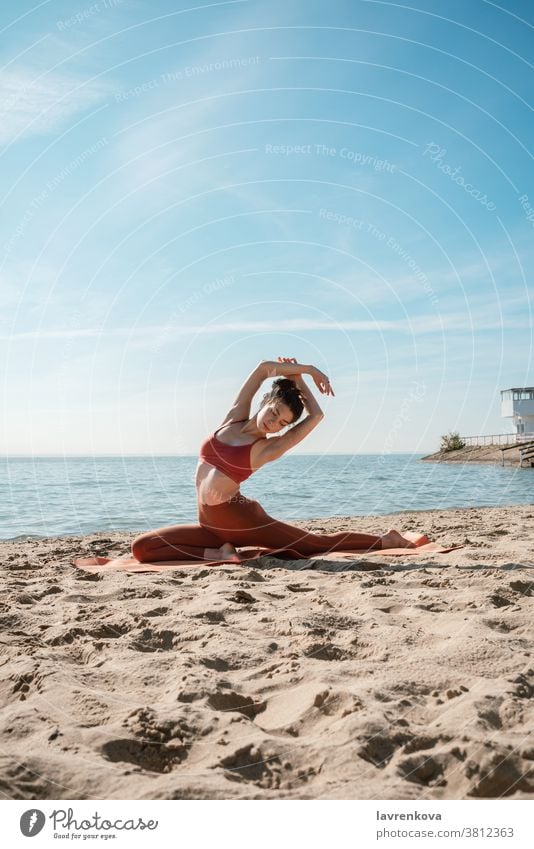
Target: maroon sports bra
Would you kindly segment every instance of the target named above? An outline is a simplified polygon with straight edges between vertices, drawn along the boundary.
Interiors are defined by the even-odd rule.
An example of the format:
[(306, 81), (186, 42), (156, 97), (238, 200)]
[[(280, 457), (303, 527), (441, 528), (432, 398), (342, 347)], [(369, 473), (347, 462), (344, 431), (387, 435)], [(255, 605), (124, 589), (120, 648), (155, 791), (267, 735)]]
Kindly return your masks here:
[[(248, 478), (253, 472), (250, 466), (251, 446), (264, 437), (260, 437), (249, 444), (236, 446), (223, 443), (216, 436), (217, 432), (226, 426), (237, 422), (228, 422), (216, 429), (213, 434), (202, 443), (200, 450), (200, 458), (212, 465), (229, 477), (238, 484)], [(248, 421), (245, 419), (237, 421)]]

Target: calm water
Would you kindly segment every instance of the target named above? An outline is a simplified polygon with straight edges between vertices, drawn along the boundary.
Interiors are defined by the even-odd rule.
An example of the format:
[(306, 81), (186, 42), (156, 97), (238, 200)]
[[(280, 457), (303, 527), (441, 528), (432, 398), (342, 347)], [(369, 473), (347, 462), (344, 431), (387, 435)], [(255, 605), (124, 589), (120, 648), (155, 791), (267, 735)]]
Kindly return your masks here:
[[(197, 522), (194, 482), (196, 457), (146, 457), (2, 458), (0, 466), (0, 540), (23, 536), (52, 536), (110, 530), (140, 531), (172, 524)], [(418, 463), (419, 455), (290, 455), (263, 468), (241, 486), (242, 493), (261, 502), (268, 513), (281, 520), (289, 521), (325, 516), (377, 515), (399, 511), (533, 503), (534, 470), (496, 466)]]

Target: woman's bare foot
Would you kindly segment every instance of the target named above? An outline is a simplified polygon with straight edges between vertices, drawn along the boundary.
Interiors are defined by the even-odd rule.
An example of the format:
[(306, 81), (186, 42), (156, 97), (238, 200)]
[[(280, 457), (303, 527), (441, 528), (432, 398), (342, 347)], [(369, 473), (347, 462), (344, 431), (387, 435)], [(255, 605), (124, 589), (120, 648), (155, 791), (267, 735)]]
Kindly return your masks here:
[(229, 560), (240, 563), (241, 561), (240, 557), (235, 547), (229, 543), (225, 543), (219, 548), (205, 548), (204, 555), (204, 560)]
[(389, 529), (388, 532), (380, 537), (381, 541), (381, 549), (398, 548), (415, 548), (416, 544), (402, 536), (399, 532), (394, 529)]

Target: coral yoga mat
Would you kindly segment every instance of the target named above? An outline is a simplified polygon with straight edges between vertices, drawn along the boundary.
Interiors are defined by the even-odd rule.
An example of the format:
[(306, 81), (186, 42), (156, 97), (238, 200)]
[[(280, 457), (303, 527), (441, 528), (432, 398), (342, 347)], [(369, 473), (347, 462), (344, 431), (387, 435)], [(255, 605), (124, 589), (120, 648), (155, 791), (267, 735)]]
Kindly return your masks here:
[(119, 570), (129, 572), (161, 572), (178, 569), (189, 568), (196, 569), (205, 567), (231, 564), (238, 565), (246, 565), (264, 555), (284, 560), (299, 560), (314, 561), (318, 560), (341, 561), (365, 559), (378, 556), (418, 556), (426, 554), (447, 553), (463, 546), (446, 547), (434, 542), (430, 542), (424, 534), (406, 532), (404, 536), (417, 544), (415, 549), (395, 548), (368, 552), (360, 551), (338, 551), (318, 554), (304, 558), (297, 552), (287, 549), (273, 549), (262, 547), (236, 547), (242, 559), (240, 563), (230, 560), (203, 561), (177, 560), (148, 563), (140, 563), (129, 553), (107, 557), (97, 556), (76, 558), (71, 561), (74, 566), (90, 573)]

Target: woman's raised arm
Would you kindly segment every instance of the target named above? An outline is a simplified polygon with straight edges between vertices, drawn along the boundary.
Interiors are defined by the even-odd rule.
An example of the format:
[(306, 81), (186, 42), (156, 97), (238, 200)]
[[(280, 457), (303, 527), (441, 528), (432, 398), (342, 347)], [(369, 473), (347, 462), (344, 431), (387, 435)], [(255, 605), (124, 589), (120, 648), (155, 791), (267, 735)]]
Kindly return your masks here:
[(239, 390), (232, 405), (227, 414), (222, 421), (224, 423), (241, 420), (249, 417), (251, 404), (254, 396), (262, 384), (268, 377), (266, 365), (266, 361), (261, 361), (248, 376)]
[[(265, 380), (273, 377), (284, 376), (291, 377), (298, 383), (303, 374), (309, 374), (322, 394), (334, 394), (328, 378), (316, 366), (300, 364), (295, 361), (289, 362), (279, 362), (262, 360), (249, 375), (241, 387), (231, 407), (221, 422), (226, 423), (249, 418), (252, 401), (256, 393)], [(314, 408), (315, 400), (304, 383), (305, 403), (309, 411)]]
[(276, 375), (281, 375), (289, 377), (296, 381), (304, 374), (309, 374), (322, 394), (334, 395), (329, 378), (315, 366), (299, 364), (295, 358), (284, 358), (280, 357), (277, 363), (266, 361), (269, 368), (269, 377)]
[(292, 362), (268, 361), (265, 360), (261, 362), (267, 369), (267, 378), (282, 376), (291, 378), (297, 375), (307, 374), (312, 375), (312, 372), (317, 370), (311, 365), (298, 364), (294, 359)]

